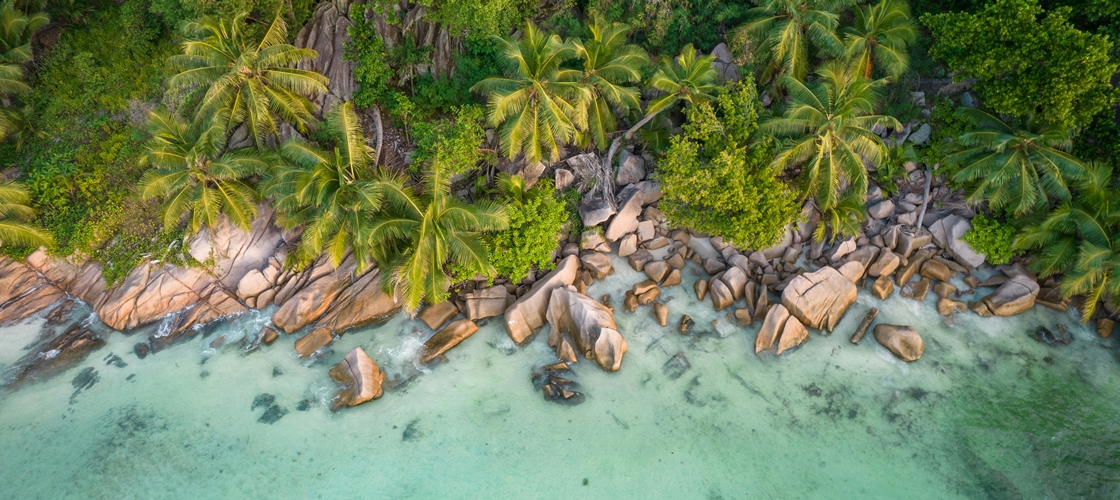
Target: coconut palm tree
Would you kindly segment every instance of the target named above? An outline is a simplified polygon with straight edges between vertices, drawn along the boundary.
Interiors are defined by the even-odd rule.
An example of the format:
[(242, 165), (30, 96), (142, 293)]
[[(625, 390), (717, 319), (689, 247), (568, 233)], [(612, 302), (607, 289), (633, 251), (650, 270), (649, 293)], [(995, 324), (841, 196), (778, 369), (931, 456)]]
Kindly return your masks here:
[(6, 138), (14, 141), (16, 152), (21, 152), (25, 144), (34, 139), (41, 139), (46, 137), (46, 133), (36, 126), (35, 120), (36, 114), (33, 105), (25, 105), (21, 107), (10, 107), (0, 111), (0, 139)]
[(802, 81), (808, 73), (811, 46), (822, 55), (833, 56), (843, 53), (843, 45), (836, 33), (839, 23), (839, 11), (845, 7), (854, 4), (855, 0), (752, 0), (758, 6), (748, 11), (749, 20), (739, 28), (749, 39), (760, 43), (754, 51), (756, 58), (761, 56), (759, 82), (768, 82), (782, 75), (787, 75)]
[(855, 63), (865, 78), (871, 78), (876, 68), (895, 80), (909, 69), (909, 54), (907, 46), (915, 42), (918, 34), (918, 27), (911, 18), (909, 6), (904, 0), (880, 0), (878, 4), (855, 7), (853, 25), (843, 30), (846, 56)]
[(772, 165), (780, 171), (796, 167), (801, 169), (801, 180), (804, 196), (815, 196), (821, 211), (838, 206), (842, 186), (847, 183), (850, 193), (862, 202), (866, 195), (868, 176), (865, 161), (880, 165), (886, 153), (882, 139), (870, 130), (876, 125), (899, 129), (902, 125), (893, 117), (873, 114), (881, 99), (881, 81), (871, 81), (858, 74), (852, 67), (834, 61), (817, 70), (818, 80), (811, 87), (788, 75), (780, 81), (790, 93), (790, 102), (783, 116), (772, 119), (760, 126), (761, 131), (793, 139), (774, 158)]
[(661, 60), (657, 71), (649, 80), (648, 85), (664, 94), (651, 101), (647, 106), (645, 116), (624, 133), (613, 141), (606, 161), (609, 166), (622, 141), (627, 140), (656, 116), (682, 102), (691, 105), (713, 100), (721, 88), (717, 81), (717, 72), (712, 66), (713, 56), (698, 56), (692, 44), (687, 44), (675, 60), (665, 58)]
[(814, 238), (818, 241), (822, 241), (826, 236), (831, 235), (832, 239), (845, 236), (854, 237), (858, 235), (861, 229), (862, 222), (866, 219), (866, 209), (864, 205), (864, 195), (857, 193), (847, 193), (842, 195), (835, 205), (821, 210), (821, 221), (814, 230)]
[(386, 199), (386, 210), (375, 218), (367, 238), (368, 244), (376, 247), (375, 255), (382, 269), (388, 271), (383, 274), (383, 286), (388, 290), (393, 290), (403, 298), (406, 309), (415, 310), (423, 300), (435, 303), (447, 299), (450, 279), (446, 271), (448, 265), (459, 265), (492, 276), (495, 271), (490, 262), (488, 250), (481, 236), (483, 232), (502, 230), (509, 226), (505, 207), (489, 200), (481, 200), (473, 204), (466, 203), (451, 194), (449, 177), (442, 167), (434, 164), (423, 181), (423, 192), (419, 194), (396, 192)]
[(1082, 316), (1082, 322), (1091, 319), (1099, 302), (1107, 299), (1113, 307), (1120, 308), (1120, 191), (1117, 187), (1111, 166), (1105, 163), (1095, 163), (1085, 167), (1084, 171), (1071, 179), (1077, 195), (1058, 206), (1040, 222), (1024, 228), (1013, 244), (1015, 248), (1036, 251), (1030, 265), (1042, 277), (1063, 273), (1061, 292), (1064, 297), (1086, 294)]
[(32, 60), (31, 45), (31, 38), (37, 31), (49, 23), (49, 18), (45, 13), (25, 14), (14, 6), (13, 0), (7, 0), (0, 8), (0, 62), (12, 64), (23, 63)]
[(561, 64), (575, 56), (573, 44), (562, 42), (559, 36), (545, 34), (529, 21), (525, 27), (521, 39), (496, 37), (509, 67), (506, 77), (487, 78), (477, 83), (471, 90), (487, 94), (489, 99), (488, 122), (498, 128), (503, 152), (510, 160), (522, 153), (528, 163), (533, 164), (544, 158), (554, 161), (560, 160), (560, 147), (573, 141), (579, 131), (587, 128), (587, 102), (591, 100), (591, 93), (587, 86), (580, 82), (581, 71), (563, 68)]
[(0, 246), (7, 245), (40, 246), (53, 244), (53, 239), (50, 234), (26, 222), (34, 216), (34, 210), (28, 206), (30, 196), (26, 188), (19, 183), (3, 181), (0, 185)]
[(577, 56), (582, 61), (582, 76), (580, 81), (588, 87), (591, 93), (591, 99), (586, 100), (587, 128), (581, 135), (581, 145), (585, 147), (593, 140), (600, 150), (607, 147), (607, 135), (617, 129), (617, 122), (614, 112), (615, 108), (624, 114), (631, 109), (640, 109), (640, 94), (636, 87), (629, 85), (641, 81), (641, 70), (647, 60), (645, 53), (636, 46), (626, 44), (627, 26), (620, 23), (609, 23), (597, 16), (592, 19), (588, 27), (591, 33), (591, 39), (584, 41), (576, 39), (572, 42)]
[(974, 204), (987, 200), (993, 210), (1008, 209), (1016, 215), (1024, 215), (1055, 200), (1068, 200), (1070, 195), (1066, 180), (1068, 176), (1075, 176), (1085, 168), (1081, 161), (1070, 155), (1073, 133), (1069, 128), (1060, 124), (1050, 124), (1034, 116), (1006, 121), (976, 108), (965, 108), (960, 111), (978, 124), (975, 130), (962, 134), (956, 142), (964, 148), (946, 157), (947, 161), (960, 164), (961, 168), (953, 178), (959, 182), (975, 182), (967, 201)]
[(287, 26), (278, 13), (259, 41), (247, 40), (242, 30), (247, 13), (242, 12), (230, 20), (208, 16), (185, 25), (183, 30), (188, 39), (182, 45), (184, 54), (170, 57), (168, 63), (180, 71), (167, 81), (170, 89), (196, 89), (203, 93), (197, 109), (197, 116), (207, 120), (221, 117), (223, 129), (232, 134), (239, 125), (244, 125), (251, 140), (258, 146), (263, 146), (268, 138), (276, 136), (279, 130), (278, 119), (288, 122), (304, 133), (313, 124), (315, 108), (306, 96), (326, 92), (328, 79), (317, 72), (293, 68), (295, 64), (318, 57), (315, 50), (298, 48), (287, 43)]
[(225, 134), (221, 121), (188, 123), (165, 112), (151, 112), (148, 124), (152, 136), (142, 161), (155, 167), (143, 176), (137, 188), (142, 199), (162, 199), (161, 215), (166, 228), (176, 227), (186, 216), (191, 232), (197, 232), (202, 226), (214, 227), (223, 214), (236, 226), (247, 229), (257, 213), (256, 204), (258, 197), (256, 191), (242, 180), (265, 170), (267, 163), (261, 152), (250, 148), (224, 152)]
[(374, 244), (368, 236), (373, 229), (372, 218), (381, 208), (385, 195), (404, 190), (400, 179), (375, 169), (375, 152), (367, 145), (352, 103), (346, 101), (327, 114), (326, 125), (336, 137), (334, 150), (324, 150), (295, 139), (287, 141), (280, 150), (281, 163), (273, 168), (263, 186), (264, 195), (273, 197), (280, 224), (287, 229), (305, 226), (296, 252), (291, 257), (294, 264), (306, 266), (326, 250), (333, 265), (338, 266), (349, 249), (353, 252), (357, 265), (357, 272), (363, 272), (374, 263)]

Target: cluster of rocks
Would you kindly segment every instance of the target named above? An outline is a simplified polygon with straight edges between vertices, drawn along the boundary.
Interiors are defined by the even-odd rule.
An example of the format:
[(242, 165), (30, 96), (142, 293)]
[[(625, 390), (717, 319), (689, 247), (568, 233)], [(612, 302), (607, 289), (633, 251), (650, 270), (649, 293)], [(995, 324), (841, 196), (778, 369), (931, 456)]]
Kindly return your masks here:
[(380, 272), (375, 268), (355, 276), (356, 261), (349, 255), (336, 267), (324, 256), (302, 270), (285, 269), (284, 261), (298, 242), (300, 232), (285, 232), (276, 226), (271, 208), (261, 204), (258, 217), (247, 232), (222, 220), (213, 230), (204, 229), (185, 243), (187, 252), (199, 264), (192, 267), (179, 267), (156, 261), (145, 262), (130, 272), (121, 283), (110, 286), (103, 280), (100, 263), (53, 257), (39, 250), (22, 262), (0, 257), (0, 326), (10, 325), (78, 298), (88, 304), (107, 327), (120, 331), (134, 330), (160, 321), (170, 325), (169, 331), (152, 333), (137, 349), (138, 354), (157, 351), (172, 343), (199, 334), (202, 330), (193, 327), (251, 310), (277, 305), (270, 326), (262, 330), (259, 340), (268, 344), (277, 337), (277, 331), (293, 333), (309, 327), (313, 331), (296, 344), (301, 355), (308, 356), (347, 330), (384, 320), (399, 311), (400, 303), (382, 290)]

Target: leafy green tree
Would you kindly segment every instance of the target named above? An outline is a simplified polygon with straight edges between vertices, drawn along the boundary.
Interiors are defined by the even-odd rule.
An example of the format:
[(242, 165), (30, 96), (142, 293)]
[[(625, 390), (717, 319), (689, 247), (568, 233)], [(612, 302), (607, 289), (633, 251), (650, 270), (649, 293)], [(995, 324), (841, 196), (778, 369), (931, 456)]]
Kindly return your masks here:
[(855, 62), (865, 78), (871, 78), (876, 68), (896, 81), (909, 67), (909, 57), (908, 46), (916, 41), (918, 34), (918, 26), (912, 20), (909, 7), (905, 0), (881, 0), (876, 4), (856, 7), (853, 11), (854, 15), (854, 22), (852, 26), (843, 29), (846, 57)]
[(580, 81), (580, 71), (562, 68), (562, 63), (576, 55), (572, 45), (562, 42), (559, 36), (545, 34), (530, 22), (526, 24), (521, 38), (499, 38), (509, 69), (505, 77), (488, 78), (477, 83), (472, 90), (487, 94), (489, 102), (489, 124), (498, 127), (503, 154), (513, 160), (520, 152), (531, 165), (545, 158), (551, 161), (560, 160), (560, 147), (574, 140), (578, 131), (587, 128), (587, 108), (584, 103), (590, 99), (590, 91)]
[(1117, 187), (1111, 166), (1103, 163), (1090, 164), (1073, 182), (1077, 195), (1065, 201), (1047, 215), (1042, 222), (1025, 227), (1014, 241), (1014, 248), (1034, 251), (1030, 267), (1044, 277), (1064, 273), (1061, 283), (1062, 295), (1066, 297), (1081, 294), (1087, 295), (1082, 312), (1082, 322), (1091, 319), (1100, 301), (1107, 300), (1114, 307), (1120, 307), (1120, 219), (1120, 191)]
[(640, 95), (637, 88), (630, 85), (641, 80), (641, 71), (647, 60), (643, 51), (636, 46), (626, 44), (628, 28), (622, 23), (607, 23), (600, 17), (593, 17), (588, 27), (592, 36), (587, 41), (573, 40), (576, 55), (582, 62), (582, 76), (580, 81), (588, 87), (592, 97), (585, 101), (587, 120), (587, 132), (580, 134), (584, 147), (592, 141), (601, 149), (608, 148), (607, 135), (618, 129), (614, 110), (617, 109), (624, 114), (631, 109), (640, 109)]
[(947, 156), (948, 161), (960, 164), (960, 169), (953, 178), (959, 182), (973, 182), (967, 201), (974, 204), (987, 200), (993, 210), (1007, 209), (1017, 215), (1024, 215), (1046, 206), (1053, 200), (1067, 200), (1070, 196), (1067, 179), (1077, 175), (1084, 167), (1080, 161), (1068, 153), (1072, 147), (1072, 131), (1061, 124), (1050, 124), (1036, 117), (1006, 121), (976, 108), (965, 108), (960, 111), (977, 124), (976, 128), (959, 136), (956, 142), (964, 148)]
[(613, 141), (608, 152), (606, 163), (610, 165), (623, 139), (627, 139), (661, 113), (683, 102), (691, 106), (713, 100), (721, 88), (717, 81), (717, 72), (712, 66), (713, 56), (697, 56), (695, 49), (689, 43), (675, 60), (662, 58), (657, 71), (648, 82), (648, 86), (665, 94), (650, 101), (647, 107), (645, 116), (624, 133)]
[(659, 206), (673, 223), (689, 227), (702, 232), (722, 236), (726, 241), (745, 248), (763, 248), (771, 246), (780, 240), (787, 226), (800, 212), (796, 194), (777, 178), (770, 164), (772, 145), (766, 138), (752, 147), (751, 143), (755, 138), (760, 105), (753, 81), (748, 78), (746, 82), (732, 84), (727, 92), (717, 97), (715, 105), (703, 102), (688, 109), (688, 119), (681, 134), (673, 137), (669, 148), (656, 169), (664, 194)]
[(1096, 113), (1111, 106), (1120, 94), (1109, 82), (1118, 69), (1109, 54), (1114, 44), (1106, 37), (1079, 31), (1067, 19), (1069, 8), (1056, 8), (1045, 15), (1037, 0), (995, 0), (976, 13), (962, 12), (922, 16), (922, 22), (930, 28), (934, 39), (929, 55), (946, 63), (958, 81), (970, 78), (979, 79), (974, 86), (985, 105), (997, 113), (1011, 115), (1038, 115), (1050, 123), (1077, 126), (1086, 125)]
[(815, 48), (818, 53), (825, 56), (841, 55), (844, 47), (836, 32), (839, 26), (839, 10), (855, 2), (851, 0), (752, 0), (757, 6), (749, 11), (750, 19), (739, 28), (752, 40), (758, 41), (759, 45), (754, 51), (756, 60), (761, 57), (761, 62), (758, 66), (760, 81), (766, 83), (784, 74), (802, 81), (808, 74), (811, 55), (810, 48)]
[(50, 234), (37, 227), (27, 223), (35, 214), (34, 210), (28, 206), (30, 202), (30, 195), (27, 189), (22, 185), (17, 183), (4, 181), (0, 183), (0, 246), (6, 245), (27, 246), (53, 245), (53, 240)]
[(255, 145), (264, 146), (268, 138), (277, 136), (279, 129), (277, 118), (290, 123), (303, 133), (313, 124), (315, 107), (306, 96), (326, 92), (327, 78), (316, 72), (293, 68), (295, 64), (319, 56), (315, 50), (298, 48), (288, 43), (287, 25), (278, 14), (258, 41), (247, 39), (242, 28), (248, 14), (244, 12), (230, 19), (207, 17), (184, 25), (183, 32), (188, 38), (183, 44), (183, 54), (170, 57), (168, 63), (179, 71), (167, 81), (169, 89), (195, 88), (203, 92), (196, 114), (204, 120), (219, 119), (223, 121), (223, 128), (231, 134), (242, 123)]
[(870, 130), (877, 125), (897, 129), (902, 125), (893, 117), (873, 114), (882, 98), (881, 89), (882, 81), (872, 81), (862, 77), (853, 67), (834, 61), (817, 70), (818, 79), (811, 87), (791, 77), (783, 77), (782, 83), (790, 92), (790, 102), (784, 115), (770, 120), (762, 125), (762, 131), (781, 137), (792, 138), (774, 158), (772, 166), (783, 171), (799, 167), (804, 196), (814, 196), (822, 212), (837, 206), (841, 197), (842, 184), (847, 184), (851, 194), (861, 200), (866, 196), (868, 176), (865, 160), (876, 166), (881, 165), (886, 151), (882, 139)]
[(220, 123), (209, 123), (197, 121), (192, 124), (163, 112), (151, 112), (149, 119), (149, 128), (152, 138), (142, 161), (156, 168), (144, 174), (137, 188), (143, 200), (162, 199), (161, 215), (165, 228), (170, 229), (179, 225), (183, 218), (188, 218), (190, 231), (196, 233), (202, 226), (213, 227), (224, 213), (234, 225), (248, 229), (256, 213), (257, 192), (242, 180), (261, 172), (268, 166), (263, 154), (253, 149), (243, 149), (223, 153), (225, 134)]
[(405, 196), (401, 180), (374, 168), (374, 150), (367, 145), (352, 104), (347, 101), (328, 113), (326, 123), (329, 133), (335, 137), (334, 150), (324, 150), (294, 139), (286, 142), (280, 150), (282, 162), (271, 171), (263, 186), (264, 195), (274, 198), (280, 224), (286, 229), (305, 227), (291, 262), (296, 265), (308, 265), (326, 250), (333, 265), (338, 266), (348, 250), (352, 251), (357, 264), (357, 272), (363, 272), (374, 264), (379, 243), (370, 237), (375, 230), (373, 218), (383, 207), (386, 196)]
[(50, 22), (49, 17), (44, 13), (26, 14), (14, 6), (12, 0), (7, 0), (0, 8), (0, 62), (11, 64), (18, 64), (32, 60), (31, 45), (31, 39), (36, 32)]
[(414, 169), (424, 164), (437, 164), (451, 174), (459, 174), (474, 170), (479, 162), (487, 155), (479, 148), (485, 142), (485, 130), (482, 125), (483, 121), (483, 111), (479, 106), (471, 105), (453, 109), (454, 118), (416, 124), (413, 128), (417, 146), (412, 156)]
[(971, 229), (964, 233), (961, 239), (978, 252), (984, 254), (986, 259), (990, 264), (997, 265), (1008, 263), (1014, 254), (1013, 245), (1017, 232), (1015, 227), (982, 213), (971, 219)]
[(509, 220), (508, 228), (488, 235), (487, 244), (496, 274), (509, 277), (514, 283), (520, 282), (535, 266), (543, 271), (553, 269), (553, 254), (558, 244), (563, 226), (568, 220), (568, 213), (564, 203), (556, 197), (551, 181), (544, 179), (531, 188), (526, 188), (524, 178), (503, 173), (499, 178), (498, 183), (501, 193), (499, 202), (506, 207)]
[(508, 228), (508, 218), (505, 207), (488, 199), (469, 204), (451, 194), (448, 174), (438, 165), (433, 165), (425, 179), (420, 194), (405, 189), (387, 194), (385, 210), (371, 220), (369, 233), (364, 239), (366, 245), (374, 248), (374, 254), (383, 271), (383, 286), (401, 297), (407, 310), (415, 310), (423, 300), (436, 303), (446, 299), (451, 282), (447, 272), (449, 265), (478, 270), (492, 277), (495, 271), (490, 261), (490, 255), (482, 236), (484, 232), (502, 230)]

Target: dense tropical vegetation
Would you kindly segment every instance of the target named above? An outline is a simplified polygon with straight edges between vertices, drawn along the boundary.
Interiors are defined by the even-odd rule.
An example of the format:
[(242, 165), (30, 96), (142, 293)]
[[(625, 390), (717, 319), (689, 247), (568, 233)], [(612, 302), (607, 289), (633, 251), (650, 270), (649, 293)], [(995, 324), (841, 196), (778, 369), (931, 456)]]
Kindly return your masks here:
[[(284, 227), (301, 233), (288, 264), (299, 268), (324, 260), (338, 266), (351, 257), (358, 272), (379, 267), (385, 284), (411, 307), (445, 298), (457, 279), (507, 277), (515, 283), (549, 267), (558, 242), (582, 228), (576, 209), (582, 196), (611, 196), (619, 155), (646, 159), (646, 170), (663, 188), (662, 210), (671, 223), (714, 234), (742, 247), (762, 248), (775, 243), (808, 202), (821, 213), (816, 239), (858, 234), (865, 221), (868, 191), (895, 193), (918, 166), (962, 191), (977, 216), (968, 240), (994, 263), (1017, 259), (1008, 242), (1042, 275), (1061, 275), (1064, 295), (1087, 295), (1086, 319), (1095, 313), (1097, 299), (1117, 301), (1113, 170), (1120, 159), (1120, 131), (1115, 112), (1120, 10), (1096, 0), (957, 0), (946, 2), (891, 0), (696, 0), (662, 9), (662, 2), (474, 0), (355, 3), (345, 53), (357, 87), (349, 97), (326, 99), (333, 82), (313, 69), (319, 55), (296, 36), (315, 11), (312, 1), (79, 0), (59, 3), (6, 3), (0, 6), (0, 150), (5, 170), (0, 191), (0, 249), (18, 258), (45, 244), (51, 253), (100, 260), (111, 284), (145, 259), (186, 265), (184, 238), (225, 221), (244, 228), (269, 204)], [(567, 187), (537, 177), (578, 153), (594, 153), (602, 164), (595, 180)], [(934, 97), (930, 82), (947, 91)]]

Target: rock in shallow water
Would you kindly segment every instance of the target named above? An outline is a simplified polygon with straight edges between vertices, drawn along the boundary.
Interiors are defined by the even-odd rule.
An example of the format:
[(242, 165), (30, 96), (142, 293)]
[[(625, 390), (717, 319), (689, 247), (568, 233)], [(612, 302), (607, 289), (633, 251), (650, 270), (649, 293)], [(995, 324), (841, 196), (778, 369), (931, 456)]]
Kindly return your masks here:
[(385, 374), (379, 367), (365, 352), (361, 347), (356, 347), (348, 353), (340, 363), (330, 370), (329, 374), (333, 379), (346, 387), (339, 392), (332, 406), (333, 411), (343, 406), (354, 406), (380, 397), (384, 393), (382, 388), (385, 378)]
[(924, 352), (924, 342), (920, 335), (912, 327), (900, 325), (879, 324), (874, 327), (873, 333), (877, 342), (888, 349), (898, 358), (904, 361), (910, 362), (918, 360)]

